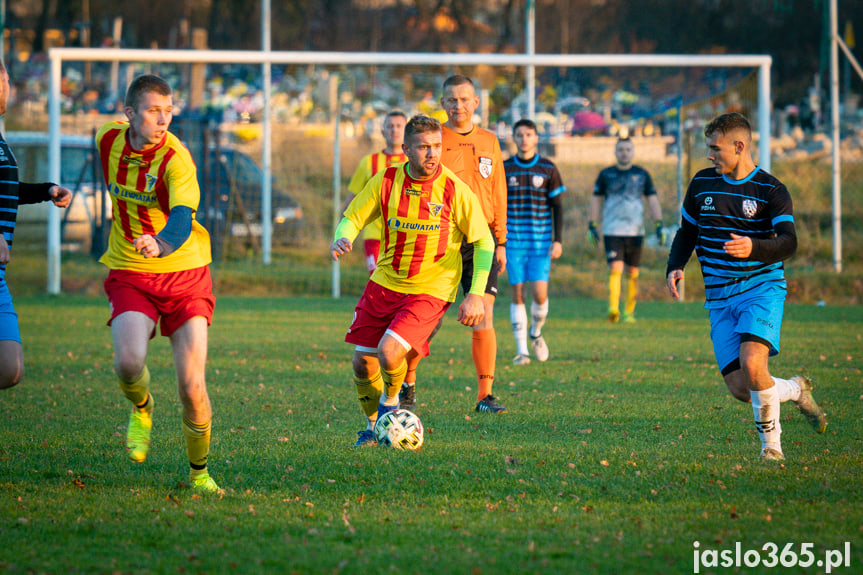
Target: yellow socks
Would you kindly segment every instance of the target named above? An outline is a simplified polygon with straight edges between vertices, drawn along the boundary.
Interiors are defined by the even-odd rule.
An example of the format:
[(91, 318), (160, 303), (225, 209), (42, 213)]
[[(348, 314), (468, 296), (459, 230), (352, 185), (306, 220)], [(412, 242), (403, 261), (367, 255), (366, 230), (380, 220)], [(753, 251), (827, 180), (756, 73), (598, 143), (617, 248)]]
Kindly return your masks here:
[(124, 394), (134, 405), (140, 409), (145, 409), (145, 404), (148, 403), (150, 378), (150, 374), (146, 364), (138, 377), (134, 380), (130, 382), (119, 379), (119, 386)]
[(211, 420), (201, 423), (196, 423), (191, 421), (184, 415), (182, 419), (182, 427), (186, 442), (187, 452), (188, 457), (192, 470), (197, 471), (205, 470), (207, 466), (207, 460), (209, 452), (211, 429)]
[(622, 273), (618, 271), (611, 271), (609, 277), (609, 304), (608, 309), (609, 313), (615, 312), (619, 312), (619, 305), (621, 290), (621, 279)]
[(637, 297), (639, 272), (635, 271), (627, 276), (627, 292), (624, 313), (627, 315), (631, 316), (634, 312)]
[(383, 370), (384, 391), (386, 396), (387, 405), (398, 404), (398, 395), (407, 373), (408, 367), (407, 363), (404, 359), (392, 370)]
[(376, 417), (379, 400), (383, 390), (383, 382), (380, 369), (367, 379), (362, 379), (354, 378), (359, 402), (363, 412), (369, 420), (373, 423)]

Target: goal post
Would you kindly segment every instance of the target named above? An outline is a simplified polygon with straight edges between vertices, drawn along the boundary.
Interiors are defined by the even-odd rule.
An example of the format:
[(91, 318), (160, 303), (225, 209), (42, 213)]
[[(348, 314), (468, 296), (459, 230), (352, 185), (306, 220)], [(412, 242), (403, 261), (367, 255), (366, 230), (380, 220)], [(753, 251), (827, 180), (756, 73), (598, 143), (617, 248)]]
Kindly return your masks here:
[[(757, 68), (758, 74), (757, 130), (760, 136), (759, 163), (764, 169), (770, 170), (771, 108), (770, 77), (772, 56), (766, 55), (569, 54), (389, 53), (349, 52), (170, 50), (79, 48), (53, 48), (49, 50), (50, 72), (48, 101), (49, 121), (49, 180), (60, 181), (61, 87), (63, 62), (87, 61), (148, 63), (205, 64), (371, 66), (387, 67), (400, 66), (456, 67), (463, 66), (518, 67), (526, 68), (536, 66), (567, 68)], [(60, 215), (52, 209), (48, 217), (48, 250), (47, 291), (53, 295), (61, 292), (61, 260)], [(270, 193), (271, 169), (270, 158), (263, 158), (262, 190), (264, 194)], [(262, 217), (263, 238), (268, 244), (272, 222), (270, 217)], [(269, 245), (264, 245), (264, 263), (268, 263)], [(266, 114), (263, 121), (267, 130), (272, 119)], [(263, 198), (262, 205), (270, 205), (271, 198)], [(271, 154), (271, 150), (265, 147), (264, 154)]]

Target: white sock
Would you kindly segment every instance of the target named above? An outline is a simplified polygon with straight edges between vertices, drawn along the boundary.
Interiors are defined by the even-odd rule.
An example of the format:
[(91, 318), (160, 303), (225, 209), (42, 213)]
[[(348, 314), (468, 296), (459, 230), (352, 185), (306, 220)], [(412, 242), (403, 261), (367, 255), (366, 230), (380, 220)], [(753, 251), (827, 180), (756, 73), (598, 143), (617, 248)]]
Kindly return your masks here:
[(543, 325), (544, 326), (548, 313), (549, 305), (549, 301), (547, 298), (544, 303), (540, 304), (532, 300), (531, 307), (532, 324), (531, 326), (530, 335), (535, 338), (540, 336)]
[(403, 381), (403, 388), (404, 386), (411, 387), (415, 387), (416, 383), (416, 381), (409, 382), (405, 381), (404, 383)]
[(511, 303), (510, 308), (510, 313), (513, 332), (515, 338), (518, 355), (528, 355), (527, 336), (528, 329), (527, 324), (527, 316), (525, 304), (519, 304)]
[(799, 385), (796, 381), (781, 379), (776, 377), (772, 377), (778, 394), (778, 399), (780, 403), (788, 401), (799, 401), (801, 390)]
[(781, 445), (780, 404), (776, 385), (766, 390), (750, 390), (750, 393), (756, 426), (762, 445), (762, 449), (770, 447), (782, 453)]

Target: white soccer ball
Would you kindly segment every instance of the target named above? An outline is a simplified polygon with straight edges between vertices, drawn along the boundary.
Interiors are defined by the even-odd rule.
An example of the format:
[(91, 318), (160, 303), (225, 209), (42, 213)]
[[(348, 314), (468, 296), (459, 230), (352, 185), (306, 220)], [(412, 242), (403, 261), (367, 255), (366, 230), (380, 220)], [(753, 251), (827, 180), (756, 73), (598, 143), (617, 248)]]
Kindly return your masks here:
[(385, 414), (378, 419), (374, 428), (374, 435), (379, 445), (387, 447), (412, 451), (417, 450), (422, 446), (424, 438), (424, 431), (422, 423), (418, 416), (409, 410), (398, 409)]

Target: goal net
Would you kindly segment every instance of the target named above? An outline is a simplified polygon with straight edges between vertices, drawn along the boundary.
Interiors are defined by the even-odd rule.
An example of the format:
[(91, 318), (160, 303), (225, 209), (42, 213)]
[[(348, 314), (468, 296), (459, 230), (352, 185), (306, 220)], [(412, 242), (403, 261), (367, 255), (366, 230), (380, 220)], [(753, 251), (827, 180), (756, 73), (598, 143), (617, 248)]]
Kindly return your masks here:
[[(91, 77), (111, 78), (118, 86), (113, 99), (137, 73), (152, 72), (167, 78), (175, 89), (175, 129), (195, 156), (202, 185), (201, 218), (213, 237), (215, 257), (228, 261), (266, 261), (271, 284), (293, 281), (298, 275), (295, 264), (311, 253), (324, 257), (349, 179), (363, 155), (382, 150), (381, 123), (388, 110), (401, 109), (409, 116), (420, 112), (446, 119), (439, 105), (443, 80), (453, 73), (467, 74), (476, 82), (481, 102), (475, 120), (498, 135), (505, 157), (514, 152), (510, 127), (520, 118), (533, 117), (540, 130), (540, 152), (557, 163), (566, 186), (564, 242), (576, 255), (583, 245), (589, 199), (598, 171), (614, 162), (614, 144), (619, 136), (629, 136), (635, 144), (636, 162), (650, 170), (660, 195), (666, 224), (676, 223), (682, 187), (693, 172), (705, 165), (702, 126), (718, 113), (734, 110), (749, 115), (762, 141), (769, 138), (769, 56), (595, 56), (283, 53), (51, 49), (52, 85), (49, 126), (52, 158), (58, 157), (59, 133), (90, 133), (94, 123), (113, 116), (103, 105), (94, 115), (83, 95), (95, 89), (80, 81), (86, 63)], [(49, 291), (60, 291), (59, 237), (49, 237)], [(342, 279), (350, 291), (366, 280), (361, 256), (347, 259)], [(265, 60), (271, 65), (272, 86), (267, 115), (261, 73)], [(67, 182), (68, 174), (52, 159), (50, 177)], [(57, 245), (57, 277), (51, 277), (52, 241)], [(312, 280), (299, 293), (328, 289)], [(261, 195), (270, 170), (271, 200)], [(769, 154), (761, 153), (759, 162), (769, 164)], [(58, 88), (62, 83), (67, 89), (61, 100)], [(531, 89), (535, 108), (529, 111)]]

